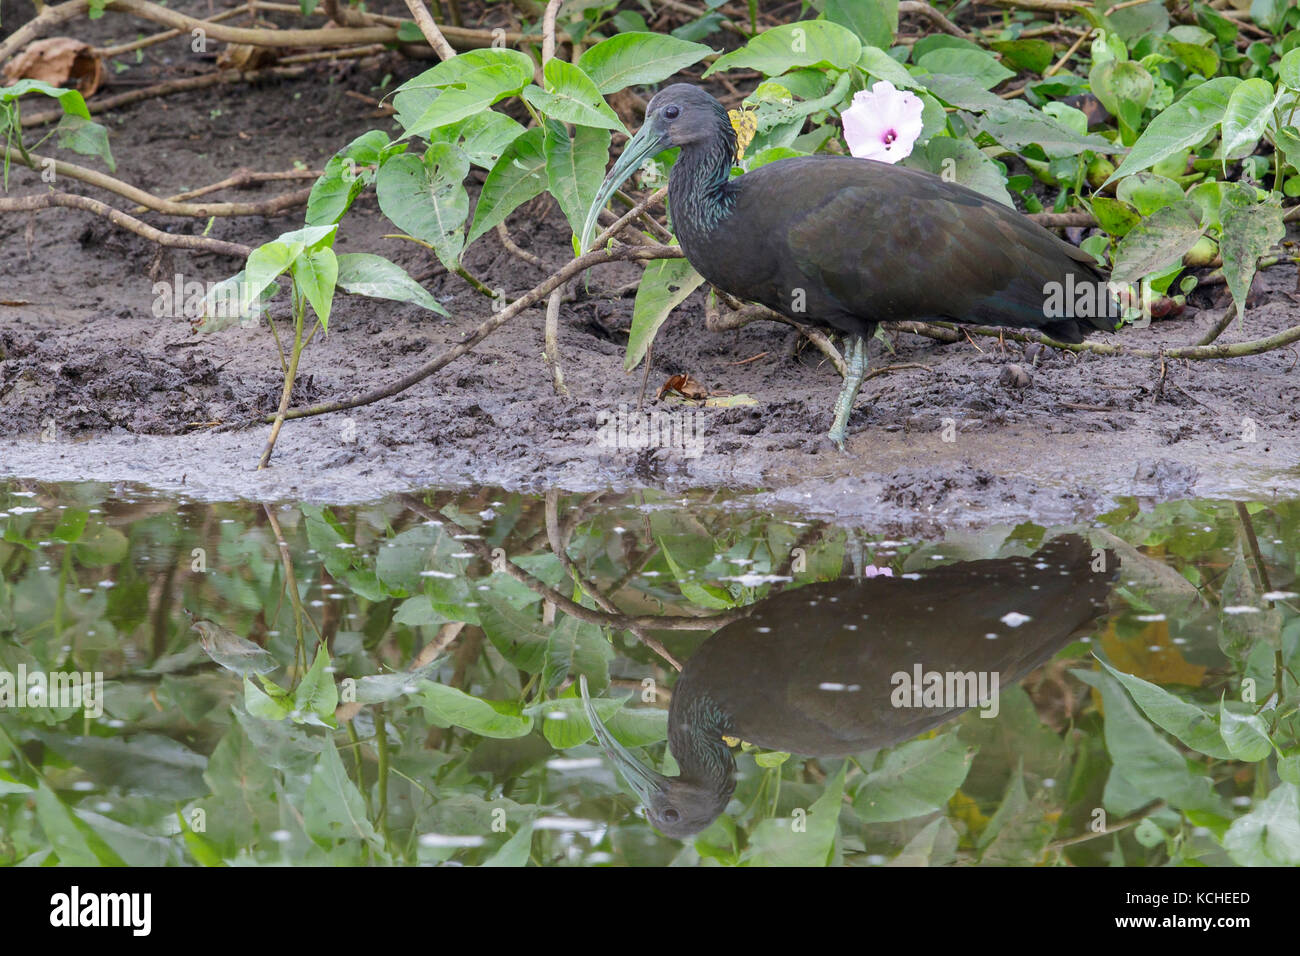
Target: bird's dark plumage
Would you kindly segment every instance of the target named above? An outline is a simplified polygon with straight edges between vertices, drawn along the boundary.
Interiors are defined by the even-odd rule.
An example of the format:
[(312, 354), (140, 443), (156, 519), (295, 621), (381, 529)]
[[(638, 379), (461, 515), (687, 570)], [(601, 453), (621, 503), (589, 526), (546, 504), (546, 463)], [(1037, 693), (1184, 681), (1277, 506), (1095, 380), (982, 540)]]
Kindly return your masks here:
[(651, 100), (645, 123), (609, 175), (589, 218), (589, 228), (609, 192), (649, 156), (674, 145), (682, 148), (669, 180), (669, 205), (674, 231), (688, 260), (710, 283), (738, 297), (760, 303), (791, 318), (844, 332), (856, 345), (832, 434), (838, 443), (866, 366), (865, 341), (882, 321), (945, 319), (969, 324), (1040, 329), (1059, 341), (1080, 342), (1089, 331), (1115, 329), (1115, 318), (1077, 313), (1075, 289), (1093, 289), (1083, 313), (1108, 312), (1104, 279), (1089, 256), (1017, 212), (977, 192), (925, 172), (858, 158), (819, 156), (778, 160), (734, 179), (730, 176), (736, 150), (735, 134), (725, 109), (705, 91), (682, 83), (665, 88)]

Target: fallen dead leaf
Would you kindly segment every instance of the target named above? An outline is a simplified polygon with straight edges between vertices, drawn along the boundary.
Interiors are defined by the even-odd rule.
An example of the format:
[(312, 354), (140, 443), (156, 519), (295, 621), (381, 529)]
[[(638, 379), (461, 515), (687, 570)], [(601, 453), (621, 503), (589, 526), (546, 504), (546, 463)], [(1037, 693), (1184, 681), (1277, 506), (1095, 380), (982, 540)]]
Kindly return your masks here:
[(679, 374), (670, 377), (659, 389), (656, 395), (656, 399), (661, 399), (667, 392), (674, 392), (685, 398), (693, 400), (706, 400), (709, 396), (709, 392), (704, 386), (688, 374)]
[(70, 37), (53, 37), (33, 42), (6, 64), (3, 70), (8, 85), (23, 79), (33, 79), (64, 88), (75, 88), (87, 99), (99, 88), (103, 75), (103, 64), (90, 45)]
[(260, 69), (277, 61), (279, 55), (277, 49), (265, 47), (231, 43), (226, 45), (218, 54), (216, 63), (219, 69), (233, 69), (243, 71), (251, 71)]

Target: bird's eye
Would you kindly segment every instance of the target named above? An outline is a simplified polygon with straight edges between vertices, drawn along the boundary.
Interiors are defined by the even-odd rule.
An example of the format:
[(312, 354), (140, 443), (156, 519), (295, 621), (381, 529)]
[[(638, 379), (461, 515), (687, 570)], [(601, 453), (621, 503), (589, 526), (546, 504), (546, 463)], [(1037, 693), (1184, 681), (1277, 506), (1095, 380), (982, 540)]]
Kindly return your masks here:
[[(668, 822), (677, 822), (680, 815), (676, 809), (669, 807), (664, 810), (662, 815), (664, 820)], [(674, 106), (670, 109), (676, 109)]]
[(679, 117), (680, 111), (679, 107), (675, 105), (670, 105), (665, 107), (662, 114), (666, 119), (673, 120)]

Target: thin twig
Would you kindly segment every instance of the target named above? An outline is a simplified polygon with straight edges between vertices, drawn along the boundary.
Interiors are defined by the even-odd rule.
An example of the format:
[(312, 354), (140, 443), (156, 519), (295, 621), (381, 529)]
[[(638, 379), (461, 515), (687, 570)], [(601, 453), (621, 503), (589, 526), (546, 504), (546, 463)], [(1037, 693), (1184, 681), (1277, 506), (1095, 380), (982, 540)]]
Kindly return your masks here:
[(89, 168), (29, 152), (30, 164), (17, 149), (6, 149), (5, 154), (10, 160), (38, 171), (52, 167), (56, 177), (63, 176), (82, 181), (114, 193), (150, 210), (168, 215), (198, 218), (241, 216), (275, 216), (304, 205), (312, 192), (310, 187), (259, 202), (238, 202), (189, 204), (174, 202), (153, 195), (114, 177)]
[[(395, 395), (417, 384), (468, 353), (499, 328), (521, 312), (535, 304), (569, 279), (592, 266), (608, 262), (683, 257), (680, 248), (659, 245), (641, 246), (620, 245), (611, 249), (597, 248), (574, 260), (502, 310), (483, 322), (454, 346), (423, 366), (390, 384), (352, 398), (304, 408), (290, 409), (285, 416), (286, 420), (325, 414), (370, 404)], [(269, 415), (262, 419), (270, 423), (275, 418)]]
[(918, 0), (902, 0), (898, 4), (898, 14), (915, 13), (928, 20), (940, 30), (951, 35), (964, 38), (969, 37), (966, 33), (943, 14), (929, 4)]
[(96, 199), (60, 192), (52, 192), (31, 196), (8, 198), (0, 198), (0, 213), (38, 210), (56, 207), (78, 209), (93, 213), (109, 220), (119, 227), (165, 247), (195, 250), (246, 259), (251, 252), (251, 248), (242, 244), (191, 235), (175, 235), (162, 231)]
[(455, 50), (450, 46), (442, 32), (421, 0), (404, 0), (422, 34), (443, 61), (449, 60), (456, 55)]

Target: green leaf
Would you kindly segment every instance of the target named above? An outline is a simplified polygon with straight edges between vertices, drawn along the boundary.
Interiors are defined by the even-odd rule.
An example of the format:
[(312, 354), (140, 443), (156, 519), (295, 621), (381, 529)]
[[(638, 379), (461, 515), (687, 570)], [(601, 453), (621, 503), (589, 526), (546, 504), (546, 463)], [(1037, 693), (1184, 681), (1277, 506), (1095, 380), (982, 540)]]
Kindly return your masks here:
[(594, 82), (578, 67), (556, 58), (549, 61), (544, 70), (546, 90), (531, 85), (523, 91), (523, 98), (550, 119), (582, 126), (589, 126), (625, 132), (623, 124), (606, 102)]
[(894, 36), (898, 28), (898, 0), (825, 0), (823, 8), (826, 19), (849, 29), (866, 45), (885, 47), (892, 45)]
[[(1093, 66), (1089, 76), (1090, 87), (1106, 109), (1116, 116), (1130, 132), (1139, 129), (1142, 112), (1154, 89), (1154, 79), (1144, 67), (1133, 61), (1110, 60)], [(1126, 141), (1131, 139), (1131, 132)]]
[(1030, 144), (1036, 144), (1050, 155), (1072, 155), (1088, 150), (1106, 153), (1119, 152), (1119, 147), (1096, 135), (1082, 136), (1040, 110), (1018, 100), (1006, 100), (980, 87), (968, 78), (943, 74), (932, 74), (922, 78), (926, 87), (937, 97), (952, 106), (984, 113), (978, 131), (986, 132), (1007, 149), (1017, 151)]
[(1290, 783), (1282, 783), (1247, 814), (1233, 822), (1223, 839), (1224, 847), (1235, 862), (1244, 866), (1300, 866), (1300, 788)]
[(1091, 200), (1091, 209), (1101, 228), (1110, 236), (1121, 238), (1141, 221), (1141, 216), (1129, 205), (1118, 200), (1101, 195), (1096, 195)]
[(1220, 705), (1220, 720), (1222, 737), (1232, 755), (1236, 759), (1253, 763), (1265, 759), (1273, 750), (1269, 739), (1267, 726), (1262, 718), (1252, 713), (1240, 713), (1228, 707), (1226, 698), (1222, 698)]
[(494, 647), (512, 664), (529, 673), (541, 673), (545, 664), (547, 648), (555, 625), (544, 625), (537, 617), (535, 604), (524, 610), (513, 607), (502, 597), (491, 592), (483, 592), (480, 598), (478, 612), (481, 626)]
[(1217, 73), (1219, 68), (1219, 56), (1214, 49), (1191, 43), (1167, 40), (1164, 47), (1174, 59), (1180, 62), (1193, 72), (1199, 73), (1207, 79), (1214, 77)]
[(1176, 737), (1191, 749), (1217, 759), (1232, 759), (1232, 754), (1225, 745), (1213, 715), (1194, 704), (1184, 701), (1160, 687), (1143, 679), (1116, 669), (1105, 661), (1098, 658), (1103, 667), (1122, 684), (1146, 716), (1162, 729)]
[(534, 825), (531, 820), (520, 825), (516, 831), (493, 856), (482, 862), (482, 867), (525, 867), (529, 861)]
[(331, 244), (336, 233), (337, 224), (310, 226), (284, 233), (276, 239), (253, 250), (250, 254), (244, 270), (245, 282), (240, 294), (245, 297), (242, 301), (251, 302), (274, 284), (277, 277), (292, 267), (293, 263), (305, 252), (313, 252)]
[(35, 735), (51, 750), (70, 763), (80, 768), (103, 788), (119, 788), (124, 792), (170, 800), (185, 800), (205, 793), (202, 774), (208, 759), (169, 737), (151, 733), (135, 734), (131, 738), (58, 735), (36, 731)]
[(973, 82), (983, 89), (988, 90), (1014, 76), (1014, 72), (1004, 67), (991, 55), (984, 51), (955, 48), (940, 48), (927, 53), (918, 60), (917, 66), (932, 73), (963, 77)]
[[(1125, 41), (1131, 41), (1147, 33), (1161, 34), (1168, 30), (1170, 21), (1168, 12), (1160, 2), (1153, 2), (1125, 8), (1112, 13), (1107, 12), (1104, 21), (1107, 29), (1112, 30)], [(1095, 4), (1096, 12), (1108, 11), (1122, 2), (1122, 0), (1101, 0)]]
[(743, 856), (744, 863), (755, 866), (828, 866), (834, 853), (847, 762), (827, 781), (823, 793), (804, 813), (799, 807), (792, 817), (765, 819), (754, 828)]
[(1101, 691), (1105, 715), (1104, 738), (1112, 763), (1111, 771), (1102, 800), (1109, 812), (1126, 815), (1155, 800), (1162, 799), (1179, 809), (1221, 811), (1221, 800), (1213, 790), (1209, 777), (1191, 772), (1187, 760), (1142, 718), (1116, 680), (1100, 672), (1073, 670), (1076, 677)]
[(900, 853), (886, 865), (893, 867), (914, 867), (945, 866), (955, 862), (959, 838), (957, 832), (946, 818), (940, 817), (928, 824), (910, 840)]
[(469, 209), (469, 198), (463, 182), (469, 170), (469, 159), (456, 147), (446, 143), (433, 143), (428, 149), (423, 160), (410, 154), (397, 155), (389, 158), (380, 169), (376, 185), (378, 201), (381, 209), (388, 218), (407, 233), (430, 244), (440, 261), (452, 272), (457, 267), (465, 241), (464, 228)]
[(520, 93), (532, 81), (534, 66), (532, 59), (522, 52), (505, 48), (493, 48), (466, 51), (409, 80), (399, 88), (394, 98), (398, 122), (405, 130), (406, 136), (424, 136), (434, 129), (455, 123), (486, 110), (500, 100)]
[(548, 187), (544, 149), (544, 131), (540, 128), (532, 128), (509, 144), (489, 173), (482, 188), (466, 243), (470, 243), (505, 219), (517, 207), (537, 196)]
[(1037, 38), (996, 41), (989, 44), (994, 50), (1002, 54), (1002, 61), (1016, 69), (1041, 74), (1051, 65), (1055, 58), (1054, 48), (1047, 41)]
[(72, 547), (77, 561), (85, 568), (120, 564), (126, 557), (130, 546), (127, 538), (122, 531), (109, 526), (102, 521), (90, 521), (78, 541)]
[(330, 668), (330, 656), (326, 647), (323, 643), (318, 647), (316, 655), (311, 666), (303, 677), (295, 691), (294, 704), (297, 710), (323, 718), (327, 726), (332, 726), (334, 713), (338, 705), (338, 693)]
[(429, 142), (445, 142), (459, 147), (473, 164), (488, 169), (493, 167), (506, 147), (525, 132), (525, 128), (510, 117), (491, 110), (485, 110), (454, 124), (431, 131), (428, 135)]
[(272, 697), (258, 687), (249, 679), (245, 676), (244, 681), (245, 698), (244, 705), (249, 714), (264, 720), (279, 721), (287, 717), (293, 709), (291, 702), (283, 697)]
[(1003, 799), (997, 810), (980, 836), (977, 844), (981, 849), (980, 866), (1034, 865), (1040, 861), (1054, 830), (1053, 824), (1047, 817), (1047, 809), (1041, 796), (1030, 799), (1025, 787), (1023, 771), (1018, 768), (1009, 783)]
[(922, 85), (896, 60), (883, 50), (873, 46), (864, 46), (857, 64), (858, 68), (875, 79), (890, 82), (898, 89), (922, 89)]
[(592, 81), (604, 96), (630, 86), (658, 83), (713, 52), (709, 46), (662, 34), (641, 32), (623, 32), (589, 47), (580, 57), (577, 65)]
[(92, 119), (81, 93), (74, 89), (61, 89), (45, 82), (32, 79), (21, 79), (11, 85), (0, 87), (0, 103), (8, 103), (30, 92), (38, 92), (52, 97), (58, 100), (65, 114), (82, 118), (88, 121)]
[(1144, 171), (1125, 178), (1116, 189), (1116, 196), (1120, 201), (1131, 204), (1142, 216), (1149, 216), (1162, 207), (1174, 204), (1184, 199), (1184, 191), (1176, 182), (1154, 173)]
[[(1300, 754), (1294, 754), (1278, 758), (1277, 765), (1277, 771), (1280, 779), (1288, 783), (1300, 785)], [(4, 784), (0, 782), (0, 789)], [(0, 792), (5, 792), (1, 788)]]
[(547, 177), (550, 191), (555, 196), (575, 235), (580, 234), (588, 211), (603, 180), (611, 137), (609, 130), (583, 126), (577, 126), (571, 139), (563, 125), (558, 123), (547, 123), (544, 144)]
[(1222, 121), (1222, 155), (1225, 160), (1239, 159), (1252, 153), (1273, 115), (1273, 110), (1281, 94), (1274, 91), (1272, 85), (1260, 78), (1252, 78), (1244, 81), (1232, 91)]
[(338, 267), (337, 258), (331, 248), (321, 248), (301, 255), (292, 263), (291, 270), (295, 284), (311, 305), (321, 323), (322, 328), (328, 331), (328, 320), (337, 280)]
[(949, 136), (934, 136), (923, 151), (925, 164), (929, 171), (989, 197), (1013, 209), (1014, 205), (1006, 188), (1006, 180), (1000, 168), (972, 141), (965, 138), (959, 139)]
[(520, 706), (516, 701), (489, 701), (472, 696), (452, 687), (431, 682), (425, 682), (420, 693), (414, 698), (420, 702), (429, 718), (440, 726), (456, 725), (484, 737), (510, 739), (525, 736), (533, 729), (533, 718), (522, 713)]
[[(326, 225), (338, 222), (366, 185), (373, 181), (378, 167), (389, 151), (390, 145), (389, 137), (381, 131), (372, 130), (358, 137), (336, 153), (326, 164), (322, 174), (313, 185), (307, 206), (306, 221), (307, 225)], [(392, 149), (399, 152), (405, 150), (406, 144), (395, 144)]]
[(876, 769), (870, 772), (857, 790), (853, 804), (856, 815), (865, 823), (884, 823), (922, 816), (942, 808), (966, 779), (974, 755), (955, 733), (933, 738), (911, 741), (889, 751)]
[(1184, 199), (1158, 210), (1129, 231), (1118, 247), (1111, 279), (1118, 283), (1132, 282), (1170, 267), (1179, 261), (1201, 236), (1204, 230), (1200, 218), (1200, 207), (1193, 201)]
[(646, 268), (637, 292), (624, 365), (627, 371), (637, 367), (660, 327), (674, 308), (688, 297), (704, 280), (684, 258), (653, 260)]
[(1107, 179), (1108, 183), (1149, 167), (1174, 154), (1200, 144), (1208, 138), (1222, 119), (1227, 109), (1230, 96), (1242, 81), (1236, 77), (1218, 77), (1196, 87), (1152, 119), (1115, 172)]
[(39, 823), (46, 839), (63, 866), (124, 866), (125, 862), (88, 826), (71, 812), (45, 783), (41, 782), (33, 798)]
[(317, 760), (308, 785), (302, 809), (302, 824), (308, 835), (320, 846), (331, 849), (338, 840), (361, 840), (376, 850), (382, 849), (382, 842), (367, 816), (362, 795), (346, 772), (332, 738), (327, 738), (328, 742)]
[(442, 315), (448, 315), (447, 310), (426, 290), (398, 265), (380, 256), (366, 253), (339, 254), (337, 285), (349, 293), (395, 301), (412, 303)]
[(58, 145), (84, 155), (99, 156), (111, 172), (115, 172), (116, 166), (109, 146), (108, 131), (104, 126), (76, 115), (65, 113), (56, 128), (56, 133)]
[(1300, 91), (1300, 47), (1291, 50), (1282, 56), (1276, 67), (1279, 83), (1292, 91)]
[[(582, 699), (574, 696), (566, 696), (529, 707), (525, 712), (543, 719), (543, 734), (552, 747), (558, 750), (570, 749), (592, 740), (594, 731), (586, 715)], [(624, 701), (611, 698), (593, 698), (592, 703), (600, 720), (608, 726), (614, 715), (622, 710)], [(619, 740), (629, 746), (638, 746)]]
[(1255, 202), (1255, 191), (1252, 187), (1237, 185), (1225, 190), (1220, 207), (1220, 216), (1223, 226), (1219, 249), (1224, 263), (1223, 272), (1239, 316), (1245, 316), (1246, 302), (1257, 267), (1258, 258), (1270, 250), (1275, 243), (1283, 239), (1286, 231), (1279, 196), (1273, 195), (1263, 202)]
[(776, 76), (796, 67), (831, 67), (843, 70), (857, 62), (862, 53), (862, 43), (852, 31), (836, 23), (822, 20), (786, 24), (769, 29), (752, 38), (745, 47), (727, 54), (716, 60), (703, 75), (707, 77), (718, 71), (741, 68), (755, 69), (768, 76)]
[(682, 569), (674, 559), (665, 540), (660, 537), (657, 542), (663, 554), (683, 596), (694, 605), (704, 608), (717, 610), (728, 609), (736, 605), (728, 592), (715, 586), (711, 587), (701, 584), (690, 576), (689, 571)]

